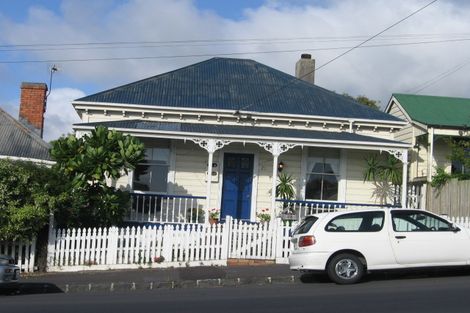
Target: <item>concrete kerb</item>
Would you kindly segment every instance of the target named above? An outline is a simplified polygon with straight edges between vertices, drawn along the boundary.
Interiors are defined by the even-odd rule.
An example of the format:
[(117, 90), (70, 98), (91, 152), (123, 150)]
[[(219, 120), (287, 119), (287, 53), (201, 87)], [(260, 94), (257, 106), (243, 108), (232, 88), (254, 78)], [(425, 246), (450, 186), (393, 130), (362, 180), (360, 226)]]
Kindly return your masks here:
[(209, 279), (189, 280), (177, 281), (147, 282), (139, 283), (133, 282), (121, 283), (123, 282), (116, 283), (112, 282), (108, 283), (72, 284), (59, 285), (58, 287), (65, 293), (90, 292), (111, 292), (134, 291), (185, 288), (210, 288), (233, 287), (245, 285), (260, 285), (283, 284), (290, 284), (297, 283), (298, 281), (295, 276), (281, 276), (277, 277), (264, 277), (242, 278), (223, 278)]

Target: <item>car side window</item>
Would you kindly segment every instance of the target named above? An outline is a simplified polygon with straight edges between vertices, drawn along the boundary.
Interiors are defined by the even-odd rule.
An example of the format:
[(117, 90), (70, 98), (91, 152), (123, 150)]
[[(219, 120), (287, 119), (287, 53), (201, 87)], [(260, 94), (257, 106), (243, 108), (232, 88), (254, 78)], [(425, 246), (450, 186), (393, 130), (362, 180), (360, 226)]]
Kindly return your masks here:
[(432, 231), (452, 231), (452, 224), (438, 217), (433, 215), (426, 212), (411, 211), (405, 210), (401, 211), (397, 210), (392, 212), (392, 222), (394, 231), (399, 232), (412, 232), (419, 231), (417, 232)]
[(382, 230), (384, 222), (384, 212), (378, 211), (370, 211), (372, 212), (367, 212), (351, 213), (338, 216), (333, 219), (326, 225), (325, 230), (329, 232), (377, 232)]

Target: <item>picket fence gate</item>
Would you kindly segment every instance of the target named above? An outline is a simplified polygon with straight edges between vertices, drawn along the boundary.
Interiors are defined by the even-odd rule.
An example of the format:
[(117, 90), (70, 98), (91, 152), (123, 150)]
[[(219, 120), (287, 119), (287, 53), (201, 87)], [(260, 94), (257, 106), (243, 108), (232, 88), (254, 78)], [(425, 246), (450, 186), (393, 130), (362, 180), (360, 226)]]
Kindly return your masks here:
[(64, 229), (52, 230), (49, 235), (48, 254), (48, 271), (70, 271), (150, 267), (175, 267), (213, 265), (226, 265), (229, 258), (274, 260), (278, 263), (287, 263), (290, 246), (289, 236), (291, 227), (278, 220), (268, 223), (251, 223), (237, 220), (227, 217), (226, 222), (212, 225), (190, 224), (171, 224), (152, 226), (120, 228), (116, 227), (79, 229)]
[(12, 257), (16, 260), (16, 264), (22, 272), (33, 272), (35, 267), (36, 247), (36, 240), (34, 237), (32, 241), (26, 242), (15, 241), (13, 242), (0, 242), (0, 254), (8, 255)]

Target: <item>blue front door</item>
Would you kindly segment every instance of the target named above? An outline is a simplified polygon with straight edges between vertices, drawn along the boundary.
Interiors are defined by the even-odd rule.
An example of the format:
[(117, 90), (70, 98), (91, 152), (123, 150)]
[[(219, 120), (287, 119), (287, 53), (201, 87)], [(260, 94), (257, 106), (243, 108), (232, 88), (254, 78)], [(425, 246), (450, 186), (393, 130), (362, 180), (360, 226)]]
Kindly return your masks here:
[(253, 171), (253, 162), (254, 158), (252, 154), (243, 154), (225, 153), (224, 158), (223, 183), (222, 192), (222, 201), (221, 216), (223, 219), (227, 216), (232, 216), (232, 218), (250, 220), (252, 191)]

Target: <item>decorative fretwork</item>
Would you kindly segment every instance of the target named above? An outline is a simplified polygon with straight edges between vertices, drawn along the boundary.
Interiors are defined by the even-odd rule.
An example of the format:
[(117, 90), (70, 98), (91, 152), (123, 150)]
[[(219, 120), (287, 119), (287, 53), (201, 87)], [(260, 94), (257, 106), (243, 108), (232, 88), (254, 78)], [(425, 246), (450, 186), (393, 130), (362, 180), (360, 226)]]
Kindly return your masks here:
[(384, 151), (395, 157), (395, 158), (399, 160), (403, 163), (407, 163), (408, 161), (408, 155), (407, 150), (389, 149), (385, 149), (387, 150), (381, 150)]
[(286, 152), (291, 149), (299, 145), (295, 144), (288, 143), (272, 142), (257, 142), (257, 144), (272, 154), (278, 156), (283, 153)]
[(227, 140), (215, 139), (207, 139), (193, 138), (195, 139), (191, 139), (191, 140), (210, 153), (213, 153), (218, 150), (231, 143), (232, 141)]

